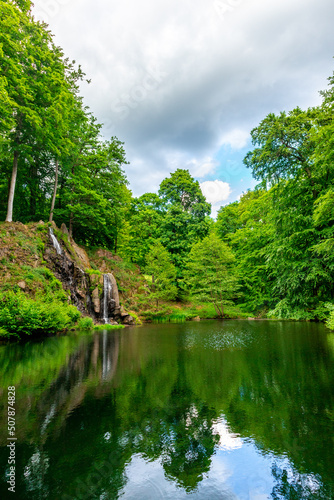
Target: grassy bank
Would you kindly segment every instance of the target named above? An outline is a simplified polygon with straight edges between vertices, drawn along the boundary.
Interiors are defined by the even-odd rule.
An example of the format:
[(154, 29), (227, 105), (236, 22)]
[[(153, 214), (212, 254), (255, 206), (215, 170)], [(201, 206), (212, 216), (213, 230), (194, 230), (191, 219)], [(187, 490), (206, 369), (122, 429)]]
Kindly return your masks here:
[[(207, 319), (220, 319), (217, 314), (213, 305), (208, 303), (206, 304), (196, 305), (188, 303), (186, 304), (165, 304), (160, 309), (141, 312), (140, 316), (143, 322), (162, 323), (181, 323), (187, 321), (193, 321)], [(237, 306), (226, 306), (224, 309), (224, 319), (240, 319), (249, 317), (249, 313), (242, 312)]]

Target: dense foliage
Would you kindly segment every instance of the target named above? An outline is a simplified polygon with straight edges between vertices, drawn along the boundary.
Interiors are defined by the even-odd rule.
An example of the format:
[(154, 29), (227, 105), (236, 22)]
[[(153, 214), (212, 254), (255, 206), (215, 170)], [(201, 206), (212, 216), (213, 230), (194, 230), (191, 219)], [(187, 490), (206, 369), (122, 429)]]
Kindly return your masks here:
[(221, 238), (230, 243), (237, 256), (239, 270), (243, 278), (244, 302), (249, 309), (269, 311), (269, 315), (276, 317), (302, 319), (324, 319), (334, 295), (333, 280), (333, 183), (334, 175), (333, 152), (333, 89), (334, 79), (330, 78), (329, 91), (322, 92), (323, 102), (321, 106), (304, 111), (298, 108), (288, 113), (270, 114), (251, 133), (255, 148), (247, 154), (244, 162), (253, 172), (254, 177), (262, 182), (256, 190), (243, 196), (239, 202), (220, 209), (217, 222), (217, 231)]
[(64, 57), (62, 50), (54, 44), (53, 37), (45, 24), (35, 21), (30, 12), (30, 2), (0, 0), (1, 33), (0, 42), (0, 218), (25, 223), (42, 219), (67, 224), (71, 236), (84, 245), (108, 248), (153, 278), (148, 287), (156, 304), (165, 300), (196, 298), (214, 304), (220, 316), (223, 303), (237, 297), (238, 286), (236, 275), (241, 279), (241, 289), (236, 302), (248, 313), (285, 318), (325, 320), (328, 315), (334, 292), (334, 185), (334, 123), (333, 118), (334, 96), (334, 77), (330, 78), (328, 89), (322, 93), (322, 105), (304, 111), (300, 109), (268, 115), (251, 133), (254, 148), (246, 155), (244, 162), (260, 183), (255, 190), (245, 193), (239, 201), (221, 208), (216, 224), (210, 218), (210, 208), (197, 182), (187, 170), (179, 169), (162, 181), (158, 193), (147, 193), (137, 198), (132, 197), (123, 168), (127, 164), (123, 144), (115, 137), (103, 141), (100, 132), (102, 127), (83, 103), (79, 93), (79, 84), (85, 77), (80, 68)]
[(81, 315), (79, 311), (73, 306), (54, 301), (52, 303), (37, 301), (30, 298), (23, 293), (10, 291), (0, 295), (0, 336), (18, 336), (42, 333), (54, 333), (74, 325)]

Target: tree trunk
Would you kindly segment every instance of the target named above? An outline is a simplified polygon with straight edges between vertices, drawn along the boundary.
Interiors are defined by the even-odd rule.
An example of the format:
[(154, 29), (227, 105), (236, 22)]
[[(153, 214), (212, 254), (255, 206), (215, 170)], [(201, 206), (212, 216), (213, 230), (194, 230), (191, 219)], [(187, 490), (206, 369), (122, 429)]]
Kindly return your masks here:
[(29, 182), (30, 190), (30, 215), (33, 221), (35, 219), (36, 215), (37, 197), (38, 195), (36, 186), (37, 184), (37, 166), (35, 161), (31, 166), (30, 169), (30, 178), (28, 182)]
[(12, 222), (13, 214), (13, 206), (15, 190), (16, 181), (17, 177), (18, 163), (19, 152), (14, 150), (13, 167), (11, 181), (8, 199), (8, 204), (7, 211), (6, 222)]
[(51, 206), (50, 214), (49, 218), (49, 222), (52, 222), (53, 218), (53, 213), (55, 205), (56, 196), (58, 183), (58, 166), (59, 168), (58, 158), (56, 161), (55, 176), (55, 180), (53, 196)]
[(73, 235), (73, 214), (71, 211), (70, 215), (69, 226), (69, 234), (72, 239)]

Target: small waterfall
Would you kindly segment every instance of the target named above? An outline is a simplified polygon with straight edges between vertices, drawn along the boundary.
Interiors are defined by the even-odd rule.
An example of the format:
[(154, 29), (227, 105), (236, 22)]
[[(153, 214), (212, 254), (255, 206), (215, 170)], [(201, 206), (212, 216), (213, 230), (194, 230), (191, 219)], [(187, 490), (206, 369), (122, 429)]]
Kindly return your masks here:
[(109, 317), (108, 313), (110, 297), (111, 297), (112, 285), (108, 274), (104, 274), (103, 277), (103, 283), (104, 287), (103, 296), (103, 319), (105, 324), (109, 323)]
[(50, 235), (53, 245), (56, 250), (57, 254), (60, 255), (62, 254), (62, 250), (60, 245), (55, 235), (54, 234), (53, 230), (50, 226), (49, 231)]

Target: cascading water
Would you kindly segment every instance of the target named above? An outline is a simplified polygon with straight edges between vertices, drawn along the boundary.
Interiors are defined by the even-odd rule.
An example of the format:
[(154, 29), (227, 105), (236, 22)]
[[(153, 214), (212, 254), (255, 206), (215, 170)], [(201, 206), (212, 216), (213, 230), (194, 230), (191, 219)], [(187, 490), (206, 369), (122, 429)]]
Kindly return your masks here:
[(50, 235), (53, 245), (56, 250), (57, 254), (60, 255), (62, 254), (62, 250), (60, 245), (54, 233), (52, 228), (49, 228), (49, 231)]
[(103, 277), (104, 290), (103, 293), (103, 320), (105, 324), (109, 323), (108, 311), (109, 301), (111, 296), (112, 286), (110, 279), (108, 275), (109, 274), (104, 274)]

